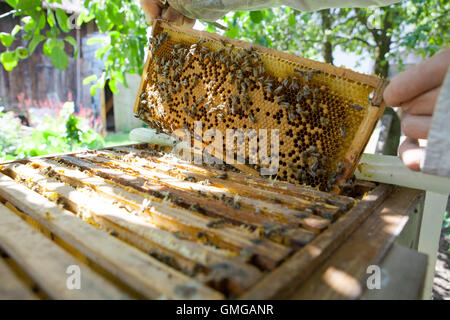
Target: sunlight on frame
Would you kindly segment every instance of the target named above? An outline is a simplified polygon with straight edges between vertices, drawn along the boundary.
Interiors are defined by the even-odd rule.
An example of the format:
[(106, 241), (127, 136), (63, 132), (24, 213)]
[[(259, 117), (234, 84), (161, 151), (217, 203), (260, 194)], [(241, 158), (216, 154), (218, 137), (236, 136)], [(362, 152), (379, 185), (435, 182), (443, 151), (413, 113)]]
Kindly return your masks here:
[(407, 217), (402, 215), (394, 214), (389, 214), (391, 210), (390, 210), (386, 208), (384, 209), (383, 209), (381, 218), (385, 224), (384, 228), (383, 226), (383, 231), (389, 234), (394, 235), (398, 235), (401, 231), (403, 229), (404, 223), (402, 223), (402, 220), (407, 220)]
[(346, 297), (351, 298), (355, 298), (361, 294), (362, 290), (358, 280), (345, 272), (341, 270), (337, 269), (333, 267), (329, 267), (323, 276), (323, 280), (334, 290), (340, 294)]

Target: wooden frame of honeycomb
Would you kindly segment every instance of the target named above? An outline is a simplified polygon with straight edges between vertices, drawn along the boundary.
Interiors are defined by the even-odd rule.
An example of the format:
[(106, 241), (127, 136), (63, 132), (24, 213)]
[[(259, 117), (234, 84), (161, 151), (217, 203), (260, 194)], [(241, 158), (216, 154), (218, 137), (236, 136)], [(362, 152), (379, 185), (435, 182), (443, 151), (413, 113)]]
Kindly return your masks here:
[[(350, 70), (307, 59), (213, 34), (171, 25), (162, 21), (156, 21), (153, 27), (153, 36), (150, 42), (150, 53), (144, 71), (135, 109), (136, 116), (154, 128), (169, 133), (177, 129), (194, 130), (194, 121), (203, 121), (203, 131), (213, 128), (225, 133), (227, 129), (279, 129), (279, 169), (277, 179), (310, 186), (322, 190), (339, 193), (348, 185), (346, 181), (350, 178), (375, 126), (385, 107), (382, 96), (387, 81), (378, 77), (357, 73)], [(257, 169), (264, 166), (261, 162), (256, 165), (235, 165), (242, 171), (252, 174), (258, 174)], [(246, 156), (249, 149), (246, 143)]]
[[(16, 161), (0, 165), (0, 272), (2, 267), (2, 255), (8, 256), (12, 267), (34, 287), (39, 297), (59, 299), (124, 299), (128, 298), (175, 299), (275, 298), (285, 296), (308, 277), (385, 198), (389, 194), (390, 186), (365, 183), (353, 198), (241, 173), (227, 165), (196, 165), (179, 159), (160, 147), (145, 144)], [(67, 290), (65, 286), (67, 275), (65, 271), (68, 265), (78, 265), (83, 275), (83, 290)]]

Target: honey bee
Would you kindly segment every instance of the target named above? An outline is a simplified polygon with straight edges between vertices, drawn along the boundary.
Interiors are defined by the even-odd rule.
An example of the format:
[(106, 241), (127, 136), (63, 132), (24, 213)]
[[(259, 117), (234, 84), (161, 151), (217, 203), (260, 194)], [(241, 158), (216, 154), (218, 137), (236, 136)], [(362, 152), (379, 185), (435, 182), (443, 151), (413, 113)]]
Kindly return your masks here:
[(305, 71), (298, 69), (294, 69), (294, 72), (298, 74), (299, 76), (303, 78), (306, 77), (307, 73)]
[(344, 125), (341, 125), (340, 128), (341, 135), (345, 138), (346, 136), (346, 131)]
[(260, 74), (264, 74), (265, 72), (265, 68), (263, 64), (262, 63), (259, 67), (259, 72)]
[(280, 103), (285, 101), (286, 97), (285, 95), (281, 95), (283, 96), (278, 96), (276, 99), (277, 103), (280, 104)]
[(300, 89), (298, 84), (296, 80), (293, 80), (290, 86), (290, 89), (294, 90), (298, 90)]
[(264, 87), (264, 89), (267, 93), (272, 94), (273, 94), (273, 91), (271, 86), (268, 86)]
[(350, 104), (349, 107), (354, 109), (358, 111), (361, 111), (363, 109), (360, 105), (356, 104)]
[(281, 86), (277, 87), (274, 91), (274, 94), (277, 95), (283, 90), (283, 86), (279, 85)]
[(224, 226), (226, 223), (226, 221), (222, 219), (220, 219), (212, 221), (207, 224), (207, 227), (212, 228), (220, 228), (224, 227)]
[(228, 178), (228, 174), (226, 172), (217, 176), (215, 177), (219, 179), (226, 180)]
[(232, 109), (232, 114), (235, 115), (238, 111), (238, 105), (236, 103), (232, 104), (232, 106), (231, 111)]
[(281, 84), (283, 85), (281, 86), (287, 87), (289, 85), (290, 81), (290, 76), (289, 76), (283, 80)]
[(329, 126), (329, 122), (327, 118), (323, 117), (320, 117), (320, 122), (326, 127), (328, 127)]
[(196, 86), (199, 80), (199, 77), (196, 75), (194, 75), (193, 78), (193, 85)]

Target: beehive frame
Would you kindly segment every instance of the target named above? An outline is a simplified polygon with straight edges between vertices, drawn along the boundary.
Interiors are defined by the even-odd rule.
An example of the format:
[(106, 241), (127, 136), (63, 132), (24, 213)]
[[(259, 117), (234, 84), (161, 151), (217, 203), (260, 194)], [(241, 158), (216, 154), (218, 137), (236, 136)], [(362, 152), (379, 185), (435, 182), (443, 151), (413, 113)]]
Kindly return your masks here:
[[(167, 38), (156, 46), (154, 40), (145, 67), (134, 111), (140, 119), (166, 132), (186, 128), (193, 131), (195, 120), (205, 121), (205, 129), (213, 128), (224, 132), (228, 129), (280, 129), (280, 166), (278, 178), (294, 183), (299, 183), (337, 193), (341, 192), (341, 187), (352, 174), (378, 120), (386, 107), (381, 97), (387, 81), (376, 76), (367, 75), (244, 42), (209, 33), (171, 25), (158, 19), (153, 26), (153, 40), (167, 34)], [(189, 61), (179, 60), (180, 66), (176, 67), (174, 62), (165, 72), (158, 64), (178, 57), (177, 50), (193, 51)], [(239, 170), (252, 174), (259, 173), (251, 167), (240, 165)], [(255, 58), (253, 64), (245, 65), (249, 60)], [(226, 108), (225, 112), (216, 110)], [(171, 62), (165, 62), (164, 68)]]

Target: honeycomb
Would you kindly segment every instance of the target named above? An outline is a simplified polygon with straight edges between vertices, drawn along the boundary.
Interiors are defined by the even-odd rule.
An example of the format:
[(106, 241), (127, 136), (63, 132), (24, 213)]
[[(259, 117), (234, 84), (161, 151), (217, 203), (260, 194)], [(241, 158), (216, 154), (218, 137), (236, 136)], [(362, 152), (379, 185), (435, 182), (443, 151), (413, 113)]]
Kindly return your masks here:
[[(245, 138), (245, 161), (250, 173), (259, 172), (260, 167), (268, 167), (267, 159), (263, 156), (255, 163), (249, 160), (249, 141), (262, 129), (267, 129), (270, 143), (266, 153), (270, 155), (275, 142), (269, 131), (277, 128), (279, 170), (276, 175), (277, 179), (337, 193), (347, 186), (346, 182), (352, 175), (358, 160), (384, 108), (382, 93), (386, 81), (377, 77), (357, 73), (353, 71), (306, 59), (212, 34), (173, 26), (158, 20), (153, 27), (153, 35), (150, 41), (150, 53), (144, 72), (135, 110), (136, 116), (161, 132), (170, 133), (178, 129), (194, 132), (194, 122), (202, 121), (202, 133), (210, 129), (219, 130), (225, 138), (227, 129), (239, 129), (249, 133)], [(263, 141), (263, 136), (256, 136), (257, 141)], [(202, 142), (204, 147), (209, 143)]]

